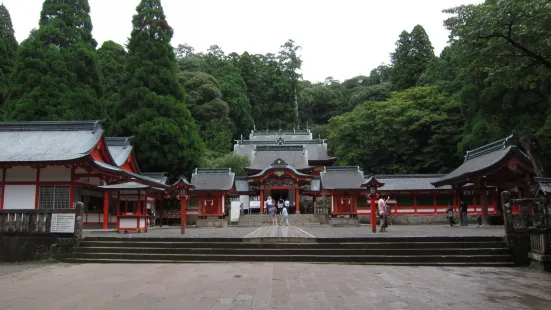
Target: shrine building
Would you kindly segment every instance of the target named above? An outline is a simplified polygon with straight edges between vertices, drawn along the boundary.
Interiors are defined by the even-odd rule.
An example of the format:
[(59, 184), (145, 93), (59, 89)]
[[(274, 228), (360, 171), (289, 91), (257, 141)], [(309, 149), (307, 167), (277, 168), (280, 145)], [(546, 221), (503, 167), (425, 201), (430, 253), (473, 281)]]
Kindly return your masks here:
[(136, 161), (130, 137), (119, 138), (105, 137), (101, 121), (38, 121), (36, 122), (0, 122), (0, 209), (43, 209), (74, 208), (76, 202), (83, 202), (85, 210), (84, 223), (90, 225), (99, 225), (104, 228), (113, 227), (120, 230), (147, 230), (149, 222), (148, 209), (154, 208), (155, 200), (169, 188), (165, 177), (158, 173), (149, 176), (141, 172)]

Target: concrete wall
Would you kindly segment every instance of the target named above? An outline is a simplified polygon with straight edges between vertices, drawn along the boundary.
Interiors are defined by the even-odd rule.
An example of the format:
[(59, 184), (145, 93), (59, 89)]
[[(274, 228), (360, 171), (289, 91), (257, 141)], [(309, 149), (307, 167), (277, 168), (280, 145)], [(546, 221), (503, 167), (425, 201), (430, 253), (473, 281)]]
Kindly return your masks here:
[(10, 236), (4, 236), (0, 234), (0, 261), (9, 262), (28, 261), (48, 259), (59, 258), (64, 255), (69, 255), (77, 244), (77, 239), (73, 238), (69, 238), (52, 234), (40, 236), (20, 236), (16, 235)]
[[(399, 224), (397, 225), (406, 224), (416, 225), (429, 224), (449, 224), (449, 218), (445, 215), (424, 214), (422, 215), (392, 215), (391, 220), (391, 224)], [(363, 224), (371, 224), (370, 216), (359, 216), (360, 222)], [(477, 214), (471, 214), (473, 215), (468, 215), (469, 219), (469, 223), (476, 224), (477, 222), (477, 218), (481, 215)], [(457, 219), (456, 224), (458, 225), (460, 224)], [(377, 218), (377, 222), (379, 222), (380, 218)]]

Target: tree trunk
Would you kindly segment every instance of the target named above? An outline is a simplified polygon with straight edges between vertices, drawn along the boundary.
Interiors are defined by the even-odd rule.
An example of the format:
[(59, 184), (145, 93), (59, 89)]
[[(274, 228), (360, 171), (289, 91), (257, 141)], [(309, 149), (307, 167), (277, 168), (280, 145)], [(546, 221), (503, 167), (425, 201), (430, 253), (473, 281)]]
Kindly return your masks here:
[(531, 160), (533, 165), (534, 171), (537, 177), (544, 177), (549, 176), (546, 165), (545, 158), (543, 151), (537, 139), (533, 136), (524, 136), (520, 138), (520, 143), (527, 153)]

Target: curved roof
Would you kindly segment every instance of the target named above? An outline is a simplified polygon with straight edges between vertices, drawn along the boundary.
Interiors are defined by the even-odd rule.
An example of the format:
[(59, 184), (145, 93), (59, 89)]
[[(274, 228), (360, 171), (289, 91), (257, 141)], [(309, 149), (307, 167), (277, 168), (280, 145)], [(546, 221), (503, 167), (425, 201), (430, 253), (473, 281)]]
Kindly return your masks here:
[(311, 168), (308, 163), (308, 153), (302, 145), (296, 145), (292, 146), (286, 145), (260, 145), (255, 147), (252, 156), (250, 169), (255, 169), (259, 170), (268, 167), (277, 159), (281, 159), (288, 165), (300, 170), (303, 169)]
[(362, 184), (365, 182), (363, 173), (358, 166), (344, 166), (338, 167), (324, 167), (324, 171), (320, 173), (322, 187), (329, 190), (338, 189), (348, 190), (355, 189), (360, 189)]
[(467, 152), (466, 154), (464, 163), (453, 171), (437, 180), (431, 183), (438, 188), (445, 185), (450, 185), (457, 182), (463, 182), (472, 181), (471, 178), (478, 174), (482, 174), (504, 163), (513, 156), (516, 156), (527, 163), (531, 166), (531, 162), (528, 156), (519, 148), (511, 135), (506, 138)]
[(121, 166), (127, 161), (131, 153), (132, 155), (133, 147), (130, 140), (134, 137), (105, 137), (105, 139), (108, 149), (116, 164), (116, 165)]
[(398, 175), (376, 175), (376, 178), (381, 182), (386, 184), (380, 189), (383, 191), (406, 191), (429, 190), (448, 190), (452, 188), (449, 185), (438, 188), (431, 184), (444, 176), (444, 174), (414, 174), (402, 175), (396, 174)]
[(268, 171), (273, 170), (280, 169), (278, 170), (285, 169), (289, 170), (295, 174), (296, 176), (305, 177), (311, 177), (311, 175), (302, 173), (298, 171), (295, 167), (288, 164), (283, 159), (279, 158), (278, 158), (274, 161), (268, 166), (258, 173), (248, 177), (251, 178), (260, 177), (266, 174)]
[(190, 184), (194, 186), (193, 190), (198, 191), (228, 191), (232, 188), (234, 183), (235, 173), (231, 171), (231, 168), (227, 168), (203, 169), (196, 168), (195, 172), (192, 175)]
[(91, 121), (48, 121), (26, 122), (0, 122), (0, 162), (56, 162), (80, 159), (90, 154), (103, 136), (104, 131), (101, 125), (102, 121), (95, 120)]

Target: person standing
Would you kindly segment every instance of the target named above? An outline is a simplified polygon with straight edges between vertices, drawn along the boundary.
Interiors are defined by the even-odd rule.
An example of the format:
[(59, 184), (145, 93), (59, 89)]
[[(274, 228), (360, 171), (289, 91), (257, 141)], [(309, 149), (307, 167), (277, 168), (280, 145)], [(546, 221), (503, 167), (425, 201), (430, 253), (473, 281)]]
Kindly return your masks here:
[(280, 225), (282, 225), (284, 220), (285, 220), (286, 226), (289, 226), (288, 217), (288, 211), (286, 206), (285, 205), (282, 209), (281, 213), (282, 217), (281, 220)]
[(277, 209), (275, 205), (272, 205), (270, 209), (269, 210), (270, 213), (272, 217), (272, 224), (275, 226), (277, 226), (277, 220), (276, 216), (277, 212)]
[(389, 197), (386, 198), (386, 200), (383, 200), (382, 195), (378, 201), (378, 205), (379, 215), (381, 219), (380, 222), (380, 232), (386, 232), (386, 223), (387, 215), (386, 202), (388, 201)]
[(267, 207), (266, 209), (266, 213), (269, 214), (270, 214), (272, 206), (273, 206), (273, 202), (271, 196), (268, 196), (268, 198), (266, 202)]
[(456, 224), (454, 218), (454, 212), (452, 203), (450, 203), (448, 204), (447, 215), (449, 219), (450, 226), (452, 227)]
[(467, 215), (468, 207), (466, 203), (462, 200), (460, 202), (461, 220), (461, 226), (468, 226), (468, 219)]

